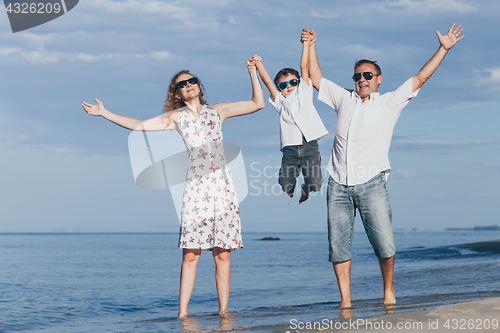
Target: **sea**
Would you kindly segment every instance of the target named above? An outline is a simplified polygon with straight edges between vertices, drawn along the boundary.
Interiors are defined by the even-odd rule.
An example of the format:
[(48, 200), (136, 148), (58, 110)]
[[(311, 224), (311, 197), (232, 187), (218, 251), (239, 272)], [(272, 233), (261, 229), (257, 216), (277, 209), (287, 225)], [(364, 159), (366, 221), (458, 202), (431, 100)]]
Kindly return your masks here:
[[(182, 252), (177, 247), (177, 233), (120, 233), (0, 234), (0, 332), (48, 332), (53, 333), (108, 332), (287, 332), (296, 322), (336, 321), (348, 318), (369, 318), (456, 303), (500, 296), (500, 253), (498, 245), (482, 247), (463, 245), (500, 239), (500, 231), (427, 231), (395, 232), (397, 248), (394, 283), (398, 304), (393, 307), (382, 306), (383, 286), (378, 262), (364, 232), (355, 232), (352, 246), (352, 310), (338, 310), (340, 298), (332, 266), (328, 259), (327, 233), (243, 233), (244, 248), (232, 253), (232, 277), (228, 316), (219, 317), (214, 274), (214, 263), (210, 252), (203, 252), (199, 263), (195, 285), (189, 307), (189, 318), (177, 320), (179, 279)], [(266, 241), (263, 237), (276, 237), (280, 240)]]

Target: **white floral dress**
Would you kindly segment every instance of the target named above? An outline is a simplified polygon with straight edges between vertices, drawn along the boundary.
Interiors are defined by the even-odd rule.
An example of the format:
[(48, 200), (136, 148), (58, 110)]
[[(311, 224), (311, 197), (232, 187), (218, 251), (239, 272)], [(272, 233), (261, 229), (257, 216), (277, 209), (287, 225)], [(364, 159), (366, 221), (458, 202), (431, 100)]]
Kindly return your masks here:
[(234, 250), (243, 247), (241, 236), (240, 213), (234, 185), (228, 166), (225, 160), (220, 116), (216, 110), (204, 105), (201, 110), (199, 120), (188, 110), (184, 110), (178, 119), (177, 129), (181, 135), (188, 151), (189, 160), (186, 184), (183, 197), (181, 224), (179, 242), (179, 248), (209, 250), (215, 247)]

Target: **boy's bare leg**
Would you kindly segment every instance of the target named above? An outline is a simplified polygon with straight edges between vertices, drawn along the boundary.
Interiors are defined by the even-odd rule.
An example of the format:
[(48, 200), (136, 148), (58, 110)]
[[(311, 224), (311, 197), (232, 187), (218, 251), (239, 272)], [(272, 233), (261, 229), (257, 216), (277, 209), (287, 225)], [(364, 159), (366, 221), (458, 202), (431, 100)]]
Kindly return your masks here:
[(299, 204), (305, 201), (309, 198), (310, 191), (309, 186), (305, 185), (307, 184), (302, 184), (301, 189), (301, 196), (299, 200)]
[(219, 300), (219, 315), (224, 315), (227, 311), (228, 302), (229, 298), (230, 287), (231, 271), (231, 251), (227, 249), (223, 249), (215, 246), (212, 250), (216, 268), (215, 270), (217, 291)]
[(195, 281), (197, 265), (201, 254), (201, 250), (195, 249), (183, 249), (183, 258), (181, 270), (180, 282), (180, 286), (179, 309), (178, 318), (181, 318), (187, 316), (187, 310), (189, 302), (193, 289)]
[(382, 274), (384, 285), (384, 300), (383, 304), (395, 304), (396, 302), (393, 283), (394, 263), (395, 258), (394, 256), (390, 258), (378, 258)]
[(333, 265), (338, 284), (341, 297), (341, 302), (338, 308), (347, 308), (351, 307), (351, 303), (350, 280), (351, 260), (341, 262), (333, 263)]

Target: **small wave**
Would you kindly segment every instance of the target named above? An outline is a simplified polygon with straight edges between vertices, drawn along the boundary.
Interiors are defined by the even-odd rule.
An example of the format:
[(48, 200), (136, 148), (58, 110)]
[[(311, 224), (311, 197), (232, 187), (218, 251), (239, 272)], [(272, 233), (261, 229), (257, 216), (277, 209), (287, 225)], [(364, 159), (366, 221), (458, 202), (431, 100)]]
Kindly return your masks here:
[(456, 257), (457, 258), (469, 256), (487, 256), (500, 254), (500, 240), (493, 241), (488, 241), (476, 243), (472, 243), (435, 247), (431, 248), (415, 247), (410, 249), (396, 252), (398, 259), (421, 260), (444, 260)]
[(470, 255), (476, 255), (481, 253), (467, 248), (457, 247), (452, 247), (454, 246), (450, 247), (449, 248), (449, 249), (458, 251), (460, 254), (465, 256)]
[(500, 240), (492, 240), (494, 241), (489, 241), (474, 243), (465, 244), (457, 245), (458, 248), (471, 250), (476, 252), (494, 254), (500, 254)]

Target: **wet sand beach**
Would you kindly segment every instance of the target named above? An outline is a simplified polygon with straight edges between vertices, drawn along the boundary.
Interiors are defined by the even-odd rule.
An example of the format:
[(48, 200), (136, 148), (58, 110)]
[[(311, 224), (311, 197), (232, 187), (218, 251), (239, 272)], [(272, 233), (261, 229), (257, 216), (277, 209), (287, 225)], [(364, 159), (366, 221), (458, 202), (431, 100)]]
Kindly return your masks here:
[[(463, 302), (441, 306), (433, 306), (430, 302), (428, 307), (411, 310), (403, 304), (385, 307), (386, 315), (369, 318), (356, 317), (357, 308), (340, 310), (340, 317), (344, 319), (318, 321), (314, 322), (296, 322), (287, 329), (290, 333), (305, 332), (344, 332), (348, 331), (357, 332), (408, 332), (486, 332), (493, 331), (500, 332), (500, 298), (494, 296), (499, 294), (492, 291), (492, 297), (480, 300)], [(493, 240), (473, 243), (468, 243), (443, 247), (443, 249), (459, 249), (473, 252), (479, 254), (500, 254), (500, 240)], [(463, 270), (463, 277), (467, 276), (470, 272)], [(489, 264), (489, 267), (499, 267), (500, 263), (496, 265)], [(428, 251), (422, 248), (421, 252)]]
[[(285, 330), (291, 333), (304, 332), (345, 332), (349, 331), (358, 333), (367, 332), (463, 332), (487, 332), (500, 331), (500, 298), (490, 298), (482, 300), (467, 302), (432, 308), (400, 313), (395, 313), (380, 317), (367, 319), (357, 318), (346, 319), (334, 322), (307, 323), (292, 325), (290, 329)], [(349, 310), (346, 310), (344, 314), (348, 314)]]

